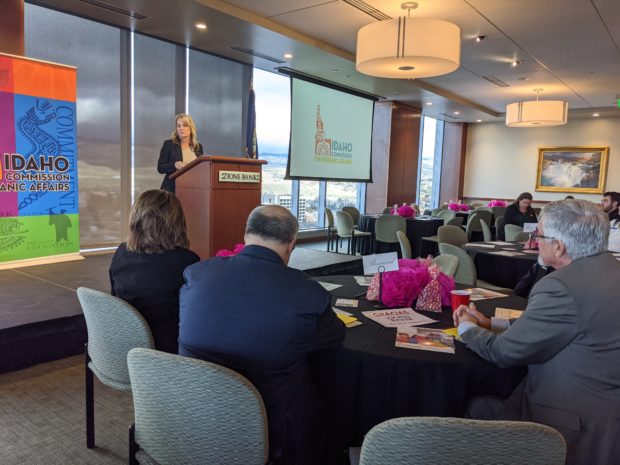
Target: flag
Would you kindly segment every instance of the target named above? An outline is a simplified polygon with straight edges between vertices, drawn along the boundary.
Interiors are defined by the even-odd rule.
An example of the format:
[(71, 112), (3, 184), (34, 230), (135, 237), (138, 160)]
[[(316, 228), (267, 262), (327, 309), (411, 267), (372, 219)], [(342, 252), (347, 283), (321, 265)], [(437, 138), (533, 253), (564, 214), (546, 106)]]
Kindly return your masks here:
[(256, 129), (256, 118), (255, 95), (253, 87), (253, 80), (250, 81), (248, 104), (247, 121), (246, 148), (246, 153), (248, 158), (258, 159), (258, 153)]

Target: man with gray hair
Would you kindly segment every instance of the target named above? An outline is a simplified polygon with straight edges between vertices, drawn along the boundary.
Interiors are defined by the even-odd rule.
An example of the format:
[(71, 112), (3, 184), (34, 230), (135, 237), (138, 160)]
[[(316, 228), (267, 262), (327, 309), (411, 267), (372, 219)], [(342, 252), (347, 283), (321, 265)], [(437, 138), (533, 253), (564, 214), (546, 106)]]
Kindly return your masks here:
[(620, 464), (620, 336), (620, 263), (607, 250), (609, 223), (607, 216), (598, 205), (582, 200), (561, 200), (547, 204), (538, 225), (538, 240), (541, 260), (557, 270), (539, 281), (532, 290), (526, 310), (512, 325), (502, 319), (488, 318), (476, 310), (474, 305), (459, 307), (454, 315), (459, 334), (467, 346), (482, 357), (503, 367), (528, 365), (528, 375), (507, 401), (486, 397), (474, 399), (468, 409), (469, 417), (481, 419), (527, 420), (545, 424), (558, 430), (567, 442), (567, 464), (594, 465)]
[(344, 326), (332, 310), (330, 294), (317, 282), (301, 271), (287, 266), (295, 245), (299, 222), (289, 211), (279, 205), (259, 206), (250, 213), (246, 226), (244, 250), (232, 257), (216, 257), (188, 267), (184, 274), (186, 283), (180, 292), (179, 354), (202, 359), (225, 366), (240, 373), (250, 380), (261, 394), (267, 411), (269, 434), (270, 463), (276, 465), (314, 465), (321, 462), (322, 442), (321, 405), (309, 372), (308, 355), (312, 352), (340, 345), (344, 337)]

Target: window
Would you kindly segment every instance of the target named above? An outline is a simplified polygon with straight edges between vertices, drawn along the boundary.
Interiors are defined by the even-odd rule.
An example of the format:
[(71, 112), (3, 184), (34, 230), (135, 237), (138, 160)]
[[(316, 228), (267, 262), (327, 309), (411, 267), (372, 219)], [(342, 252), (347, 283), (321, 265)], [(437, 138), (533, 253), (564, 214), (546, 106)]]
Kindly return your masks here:
[(321, 226), (322, 220), (319, 216), (320, 204), (319, 199), (320, 181), (299, 181), (299, 198), (297, 214), (298, 222), (299, 220), (300, 229), (306, 229), (317, 228)]
[(439, 185), (439, 180), (441, 168), (441, 160), (443, 129), (444, 122), (425, 116), (422, 121), (422, 143), (420, 152), (418, 186), (418, 204), (421, 210), (436, 208), (438, 203)]

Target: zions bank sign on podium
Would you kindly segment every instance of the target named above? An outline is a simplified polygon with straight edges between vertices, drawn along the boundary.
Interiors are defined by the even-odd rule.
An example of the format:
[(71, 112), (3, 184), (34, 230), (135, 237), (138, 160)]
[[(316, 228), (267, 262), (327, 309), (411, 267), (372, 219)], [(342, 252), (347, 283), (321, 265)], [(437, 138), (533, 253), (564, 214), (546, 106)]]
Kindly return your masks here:
[(79, 252), (79, 223), (77, 169), (76, 84), (77, 69), (71, 67), (8, 55), (0, 54), (0, 264), (44, 257), (65, 257)]

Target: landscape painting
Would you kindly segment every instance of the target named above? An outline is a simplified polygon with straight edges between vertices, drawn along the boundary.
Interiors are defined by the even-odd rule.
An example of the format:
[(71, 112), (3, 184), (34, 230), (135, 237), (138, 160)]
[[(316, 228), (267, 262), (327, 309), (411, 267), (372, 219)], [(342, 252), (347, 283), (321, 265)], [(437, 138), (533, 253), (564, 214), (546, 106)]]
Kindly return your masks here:
[(536, 191), (595, 194), (604, 194), (609, 147), (555, 147), (553, 148), (539, 148), (538, 166), (536, 187)]

